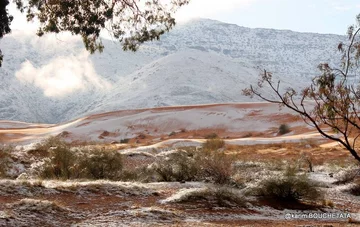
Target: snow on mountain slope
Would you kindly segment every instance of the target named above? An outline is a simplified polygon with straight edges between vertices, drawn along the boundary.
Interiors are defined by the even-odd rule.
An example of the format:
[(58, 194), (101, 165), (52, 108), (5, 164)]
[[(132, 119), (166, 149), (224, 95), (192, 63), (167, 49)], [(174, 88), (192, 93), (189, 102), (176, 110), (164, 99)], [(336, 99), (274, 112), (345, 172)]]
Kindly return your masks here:
[[(248, 101), (249, 99), (241, 95), (241, 89), (257, 81), (257, 76), (261, 69), (267, 69), (273, 72), (287, 84), (295, 84), (298, 88), (310, 82), (309, 78), (317, 74), (316, 66), (320, 62), (339, 59), (336, 49), (337, 43), (346, 37), (335, 35), (326, 35), (267, 29), (251, 29), (210, 20), (201, 19), (177, 26), (174, 30), (162, 37), (161, 41), (144, 44), (137, 53), (123, 52), (119, 44), (111, 41), (104, 40), (105, 50), (102, 54), (87, 56), (80, 39), (69, 36), (47, 36), (39, 38), (16, 31), (0, 40), (0, 46), (6, 58), (0, 72), (0, 119), (52, 123), (62, 122), (92, 113), (111, 110), (141, 108), (159, 106)], [(52, 82), (45, 82), (50, 78)], [(61, 96), (54, 96), (60, 92)]]
[[(51, 123), (58, 122), (74, 118), (74, 112), (87, 112), (86, 107), (95, 100), (102, 96), (107, 90), (98, 88), (94, 86), (86, 86), (86, 89), (82, 89), (74, 91), (61, 97), (47, 97), (41, 87), (46, 88), (47, 84), (42, 84), (43, 78), (39, 77), (41, 73), (52, 78), (56, 78), (55, 74), (61, 69), (65, 68), (70, 71), (68, 76), (65, 80), (77, 77), (76, 73), (78, 69), (73, 69), (76, 64), (81, 65), (87, 64), (81, 73), (84, 79), (89, 66), (92, 66), (98, 77), (109, 84), (116, 82), (120, 78), (128, 74), (154, 60), (154, 55), (145, 51), (137, 53), (123, 52), (118, 44), (104, 40), (108, 50), (101, 54), (96, 54), (88, 57), (80, 39), (66, 40), (64, 41), (53, 36), (48, 36), (43, 39), (38, 38), (32, 35), (19, 36), (22, 34), (14, 31), (14, 34), (1, 39), (1, 48), (5, 56), (4, 64), (0, 71), (0, 119), (13, 120), (18, 120), (30, 122), (42, 122)], [(31, 67), (24, 67), (23, 62), (29, 61)], [(86, 82), (91, 85), (91, 81), (81, 81), (81, 83)], [(15, 77), (20, 73), (20, 77)]]
[(335, 63), (339, 61), (340, 55), (337, 49), (337, 44), (341, 41), (347, 40), (344, 36), (328, 34), (304, 33), (295, 32), (288, 30), (262, 29), (261, 28), (253, 29), (225, 23), (213, 20), (203, 19), (198, 19), (185, 24), (177, 26), (174, 30), (162, 37), (161, 41), (151, 44), (164, 48), (169, 52), (177, 51), (191, 48), (209, 52), (214, 52), (223, 55), (229, 56), (262, 68), (266, 68), (271, 71), (282, 75), (291, 74), (302, 77), (309, 76), (314, 76), (317, 72), (316, 67), (321, 62), (328, 62)]
[[(223, 103), (247, 101), (250, 100), (242, 95), (242, 89), (246, 88), (251, 84), (255, 84), (258, 79), (258, 70), (234, 59), (226, 56), (221, 56), (215, 53), (208, 53), (197, 50), (182, 51), (166, 56), (147, 65), (141, 69), (125, 77), (121, 80), (112, 88), (111, 92), (107, 94), (94, 105), (88, 113), (99, 113), (105, 111), (111, 111), (119, 109), (149, 108), (154, 107), (211, 103)], [(295, 77), (283, 78), (287, 82), (301, 86)]]

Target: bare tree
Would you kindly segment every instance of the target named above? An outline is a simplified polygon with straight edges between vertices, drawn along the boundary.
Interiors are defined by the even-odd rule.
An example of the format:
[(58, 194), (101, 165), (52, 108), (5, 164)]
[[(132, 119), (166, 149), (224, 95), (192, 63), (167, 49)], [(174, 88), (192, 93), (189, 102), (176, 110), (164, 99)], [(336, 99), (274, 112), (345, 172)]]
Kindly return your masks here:
[[(326, 63), (321, 63), (318, 67), (321, 73), (320, 75), (313, 78), (311, 85), (302, 90), (299, 94), (291, 87), (282, 92), (280, 88), (280, 81), (274, 81), (271, 73), (265, 70), (261, 75), (257, 85), (243, 90), (243, 94), (251, 97), (256, 96), (268, 102), (275, 103), (290, 109), (299, 114), (306, 123), (316, 128), (319, 133), (326, 138), (337, 142), (344, 146), (359, 163), (360, 161), (359, 151), (356, 150), (356, 142), (360, 135), (360, 117), (359, 113), (360, 99), (360, 84), (353, 84), (352, 78), (356, 77), (360, 58), (360, 13), (357, 17), (357, 24), (349, 27), (348, 32), (348, 42), (338, 44), (338, 50), (342, 53), (341, 68), (333, 67)], [(269, 87), (276, 98), (269, 98), (264, 93), (264, 87)], [(329, 127), (332, 131), (324, 129)], [(312, 104), (308, 104), (309, 99)], [(335, 135), (334, 132), (338, 134), (339, 136)]]

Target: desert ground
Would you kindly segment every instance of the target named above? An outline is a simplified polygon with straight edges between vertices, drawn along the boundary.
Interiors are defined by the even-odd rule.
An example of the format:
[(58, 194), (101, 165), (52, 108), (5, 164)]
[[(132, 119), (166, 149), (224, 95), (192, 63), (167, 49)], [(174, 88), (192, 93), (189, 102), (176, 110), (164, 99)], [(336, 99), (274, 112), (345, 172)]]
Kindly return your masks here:
[[(3, 145), (0, 154), (0, 186), (0, 226), (355, 226), (360, 224), (360, 166), (343, 147), (323, 138), (312, 128), (291, 112), (269, 103), (242, 103), (237, 104), (219, 104), (195, 106), (185, 106), (119, 111), (93, 115), (60, 124), (41, 124), (18, 122), (0, 121), (0, 141)], [(287, 131), (281, 132), (280, 125), (286, 125)]]

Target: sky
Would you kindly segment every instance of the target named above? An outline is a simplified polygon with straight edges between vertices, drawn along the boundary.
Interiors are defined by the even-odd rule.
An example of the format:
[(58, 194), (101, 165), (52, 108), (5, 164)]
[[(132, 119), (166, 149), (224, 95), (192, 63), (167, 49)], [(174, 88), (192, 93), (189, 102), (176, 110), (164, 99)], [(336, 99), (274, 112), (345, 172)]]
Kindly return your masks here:
[[(256, 28), (265, 28), (284, 29), (302, 32), (331, 33), (332, 34), (345, 34), (348, 26), (355, 23), (355, 16), (360, 13), (360, 1), (352, 0), (220, 0), (191, 0), (189, 5), (185, 6), (177, 12), (176, 18), (179, 23), (185, 22), (193, 18), (208, 18), (247, 27)], [(24, 16), (17, 12), (13, 6), (9, 10), (15, 17), (12, 27), (14, 29), (28, 30), (36, 28), (36, 25), (29, 25), (26, 21)]]
[(360, 1), (352, 0), (223, 0), (219, 1), (199, 0), (193, 0), (193, 2), (179, 11), (177, 16), (179, 21), (185, 21), (190, 18), (199, 17), (203, 17), (217, 20), (242, 26), (254, 28), (265, 28), (284, 29), (302, 32), (331, 33), (332, 34), (345, 34), (348, 26), (355, 23), (355, 18), (360, 12)]

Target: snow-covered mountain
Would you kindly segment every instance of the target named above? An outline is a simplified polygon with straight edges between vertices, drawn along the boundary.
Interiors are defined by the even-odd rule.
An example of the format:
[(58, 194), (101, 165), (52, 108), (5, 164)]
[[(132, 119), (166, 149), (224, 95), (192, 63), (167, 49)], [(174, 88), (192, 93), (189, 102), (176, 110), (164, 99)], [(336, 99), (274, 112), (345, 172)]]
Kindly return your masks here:
[(5, 56), (3, 66), (0, 70), (0, 119), (52, 123), (61, 122), (92, 113), (114, 110), (164, 106), (249, 101), (247, 97), (242, 96), (241, 89), (257, 82), (259, 72), (263, 69), (270, 70), (286, 84), (291, 84), (299, 88), (310, 82), (310, 78), (318, 73), (316, 67), (321, 62), (335, 62), (340, 58), (335, 46), (346, 37), (341, 36), (307, 33), (268, 29), (252, 29), (205, 19), (199, 19), (178, 26), (159, 41), (145, 44), (137, 53), (123, 52), (120, 45), (114, 41), (104, 40), (105, 50), (102, 54), (89, 55), (84, 49), (80, 39), (66, 35), (60, 36), (48, 36), (40, 38), (18, 31), (0, 40), (0, 46)]

